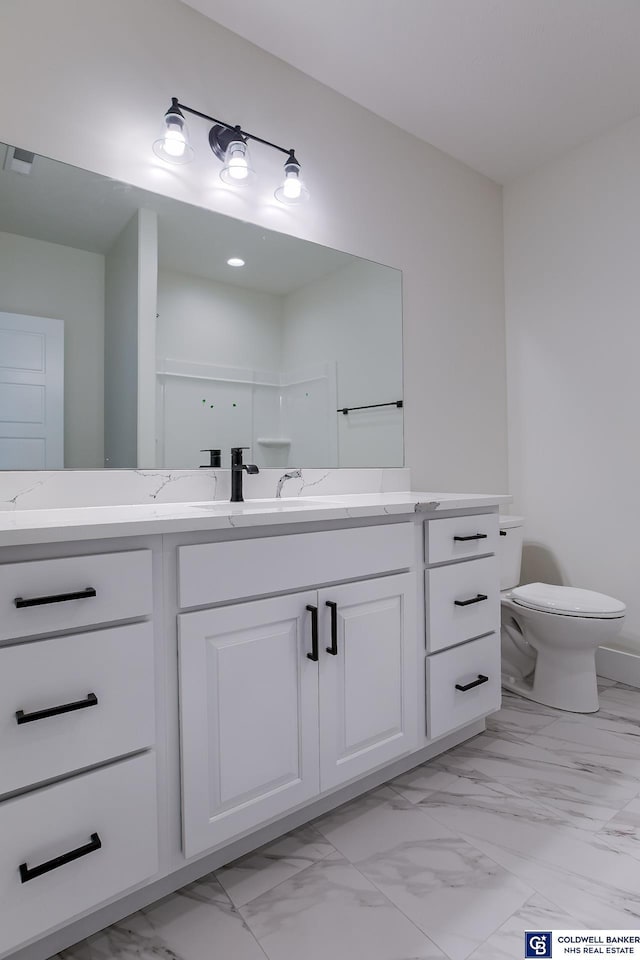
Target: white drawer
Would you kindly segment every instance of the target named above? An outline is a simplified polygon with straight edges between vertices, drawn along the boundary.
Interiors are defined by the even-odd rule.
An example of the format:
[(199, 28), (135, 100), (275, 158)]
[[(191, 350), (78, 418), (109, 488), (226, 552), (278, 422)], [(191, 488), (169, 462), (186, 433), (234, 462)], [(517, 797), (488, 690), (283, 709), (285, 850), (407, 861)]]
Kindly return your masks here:
[(413, 523), (403, 523), (245, 540), (229, 541), (181, 547), (178, 551), (179, 589), (179, 604), (183, 608), (227, 601), (247, 597), (294, 591), (300, 588), (408, 569), (413, 563)]
[[(65, 781), (0, 804), (0, 900), (2, 915), (0, 926), (0, 953), (10, 950), (152, 876), (158, 870), (155, 758), (151, 752)], [(32, 879), (25, 873), (76, 850), (77, 858), (57, 866)]]
[(425, 559), (428, 564), (432, 564), (480, 556), (497, 552), (499, 535), (498, 514), (485, 514), (484, 515), (464, 516), (432, 520), (425, 523)]
[[(150, 622), (20, 644), (0, 649), (0, 702), (3, 708), (0, 718), (0, 795), (153, 745), (155, 739), (153, 630)], [(58, 707), (72, 708), (62, 713), (48, 713)]]
[(497, 557), (488, 557), (482, 559), (440, 567), (425, 572), (425, 588), (427, 648), (431, 653), (492, 631), (499, 632), (500, 614), (499, 575)]
[[(134, 551), (11, 563), (0, 566), (0, 640), (64, 631), (79, 627), (148, 615), (152, 612), (152, 577), (151, 554), (149, 550)], [(85, 596), (73, 597), (84, 592)]]
[(483, 637), (460, 646), (428, 657), (426, 661), (427, 719), (427, 737), (434, 739), (499, 709), (501, 701), (500, 633)]

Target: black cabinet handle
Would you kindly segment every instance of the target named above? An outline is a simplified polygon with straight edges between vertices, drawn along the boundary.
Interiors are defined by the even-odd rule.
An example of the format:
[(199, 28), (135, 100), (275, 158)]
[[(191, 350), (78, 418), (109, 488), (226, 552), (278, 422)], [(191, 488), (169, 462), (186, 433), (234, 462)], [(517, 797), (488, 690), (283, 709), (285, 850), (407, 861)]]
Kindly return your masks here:
[(479, 674), (476, 680), (464, 685), (458, 684), (455, 685), (455, 689), (460, 691), (465, 692), (471, 689), (488, 682), (489, 677)]
[(84, 590), (48, 596), (25, 599), (21, 597), (15, 598), (14, 603), (17, 608), (22, 608), (75, 600), (96, 597), (96, 590), (90, 586)]
[(507, 536), (507, 531), (505, 530), (500, 530), (499, 533), (500, 536)]
[(463, 607), (484, 601), (488, 600), (488, 596), (483, 594), (477, 594), (476, 597), (471, 598), (462, 601), (456, 600), (454, 602), (455, 605)]
[(26, 863), (20, 864), (19, 869), (22, 884), (95, 851), (101, 849), (102, 843), (98, 834), (94, 832), (91, 836), (90, 842), (67, 853), (29, 869)]
[(337, 610), (337, 603), (328, 600), (325, 605), (330, 608), (331, 614), (331, 646), (326, 648), (326, 651), (330, 654), (336, 656), (338, 655), (338, 639)]
[(39, 720), (74, 711), (98, 705), (98, 699), (95, 693), (90, 692), (85, 699), (40, 710), (25, 714), (23, 710), (16, 711), (15, 716), (18, 725)]
[(318, 610), (317, 606), (307, 605), (305, 609), (312, 614), (312, 652), (307, 654), (307, 658), (316, 663), (319, 659), (318, 623)]
[(488, 535), (480, 533), (477, 533), (473, 535), (461, 536), (454, 536), (452, 540), (462, 542), (486, 539)]

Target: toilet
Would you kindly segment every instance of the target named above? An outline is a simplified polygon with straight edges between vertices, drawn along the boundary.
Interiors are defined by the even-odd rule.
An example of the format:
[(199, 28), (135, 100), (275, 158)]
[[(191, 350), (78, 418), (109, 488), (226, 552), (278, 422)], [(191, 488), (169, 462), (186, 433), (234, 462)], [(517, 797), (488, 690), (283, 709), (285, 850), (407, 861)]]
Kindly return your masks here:
[(534, 701), (563, 710), (581, 713), (595, 712), (599, 709), (595, 665), (595, 654), (598, 647), (609, 643), (620, 632), (625, 616), (626, 606), (616, 599), (593, 591), (541, 583), (519, 585), (523, 542), (523, 517), (500, 516), (500, 542), (502, 682), (503, 687)]

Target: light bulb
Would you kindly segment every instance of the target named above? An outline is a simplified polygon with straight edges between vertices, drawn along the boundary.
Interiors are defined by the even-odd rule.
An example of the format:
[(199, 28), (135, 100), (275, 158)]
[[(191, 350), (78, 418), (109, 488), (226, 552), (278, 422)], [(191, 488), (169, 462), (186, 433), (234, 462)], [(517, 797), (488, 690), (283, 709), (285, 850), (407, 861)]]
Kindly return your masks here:
[(307, 199), (309, 194), (303, 182), (300, 177), (300, 164), (296, 159), (292, 150), (284, 166), (285, 175), (282, 184), (276, 189), (275, 194), (276, 199), (285, 204), (295, 204)]
[(181, 128), (176, 125), (168, 124), (167, 130), (164, 139), (164, 149), (165, 153), (172, 157), (178, 158), (183, 156), (186, 148), (186, 140)]
[(170, 163), (181, 164), (186, 163), (193, 159), (194, 152), (189, 143), (188, 132), (184, 118), (175, 100), (164, 116), (163, 127), (160, 137), (153, 144), (153, 151), (160, 158)]
[(282, 187), (284, 196), (290, 200), (298, 200), (301, 194), (301, 184), (297, 173), (287, 173)]
[(237, 180), (243, 180), (247, 178), (248, 174), (248, 165), (243, 151), (237, 150), (232, 153), (229, 159), (228, 164), (229, 176)]
[(238, 139), (232, 141), (226, 149), (224, 165), (220, 173), (220, 177), (224, 182), (238, 186), (242, 186), (248, 183), (254, 175), (251, 165), (246, 143), (242, 140)]

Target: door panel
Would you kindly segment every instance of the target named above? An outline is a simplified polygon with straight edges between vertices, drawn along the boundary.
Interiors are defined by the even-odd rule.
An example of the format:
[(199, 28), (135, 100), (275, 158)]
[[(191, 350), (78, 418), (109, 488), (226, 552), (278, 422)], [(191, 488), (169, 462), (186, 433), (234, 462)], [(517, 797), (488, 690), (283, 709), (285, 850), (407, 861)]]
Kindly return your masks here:
[[(415, 617), (415, 578), (412, 573), (325, 589), (319, 592), (319, 606), (322, 613), (320, 668), (320, 721), (321, 787), (323, 791), (361, 775), (414, 749), (417, 738), (416, 632)], [(337, 655), (330, 654), (332, 609), (327, 603), (336, 604), (337, 638)]]
[(317, 716), (318, 706), (318, 666), (305, 655), (311, 650), (311, 623), (307, 605), (316, 605), (316, 592), (311, 592), (179, 616), (180, 701), (183, 787), (183, 829), (185, 854), (190, 856), (219, 845), (316, 795), (319, 789)]
[(64, 326), (62, 320), (27, 316), (0, 312), (0, 469), (58, 469), (64, 466), (63, 436), (64, 362)]

